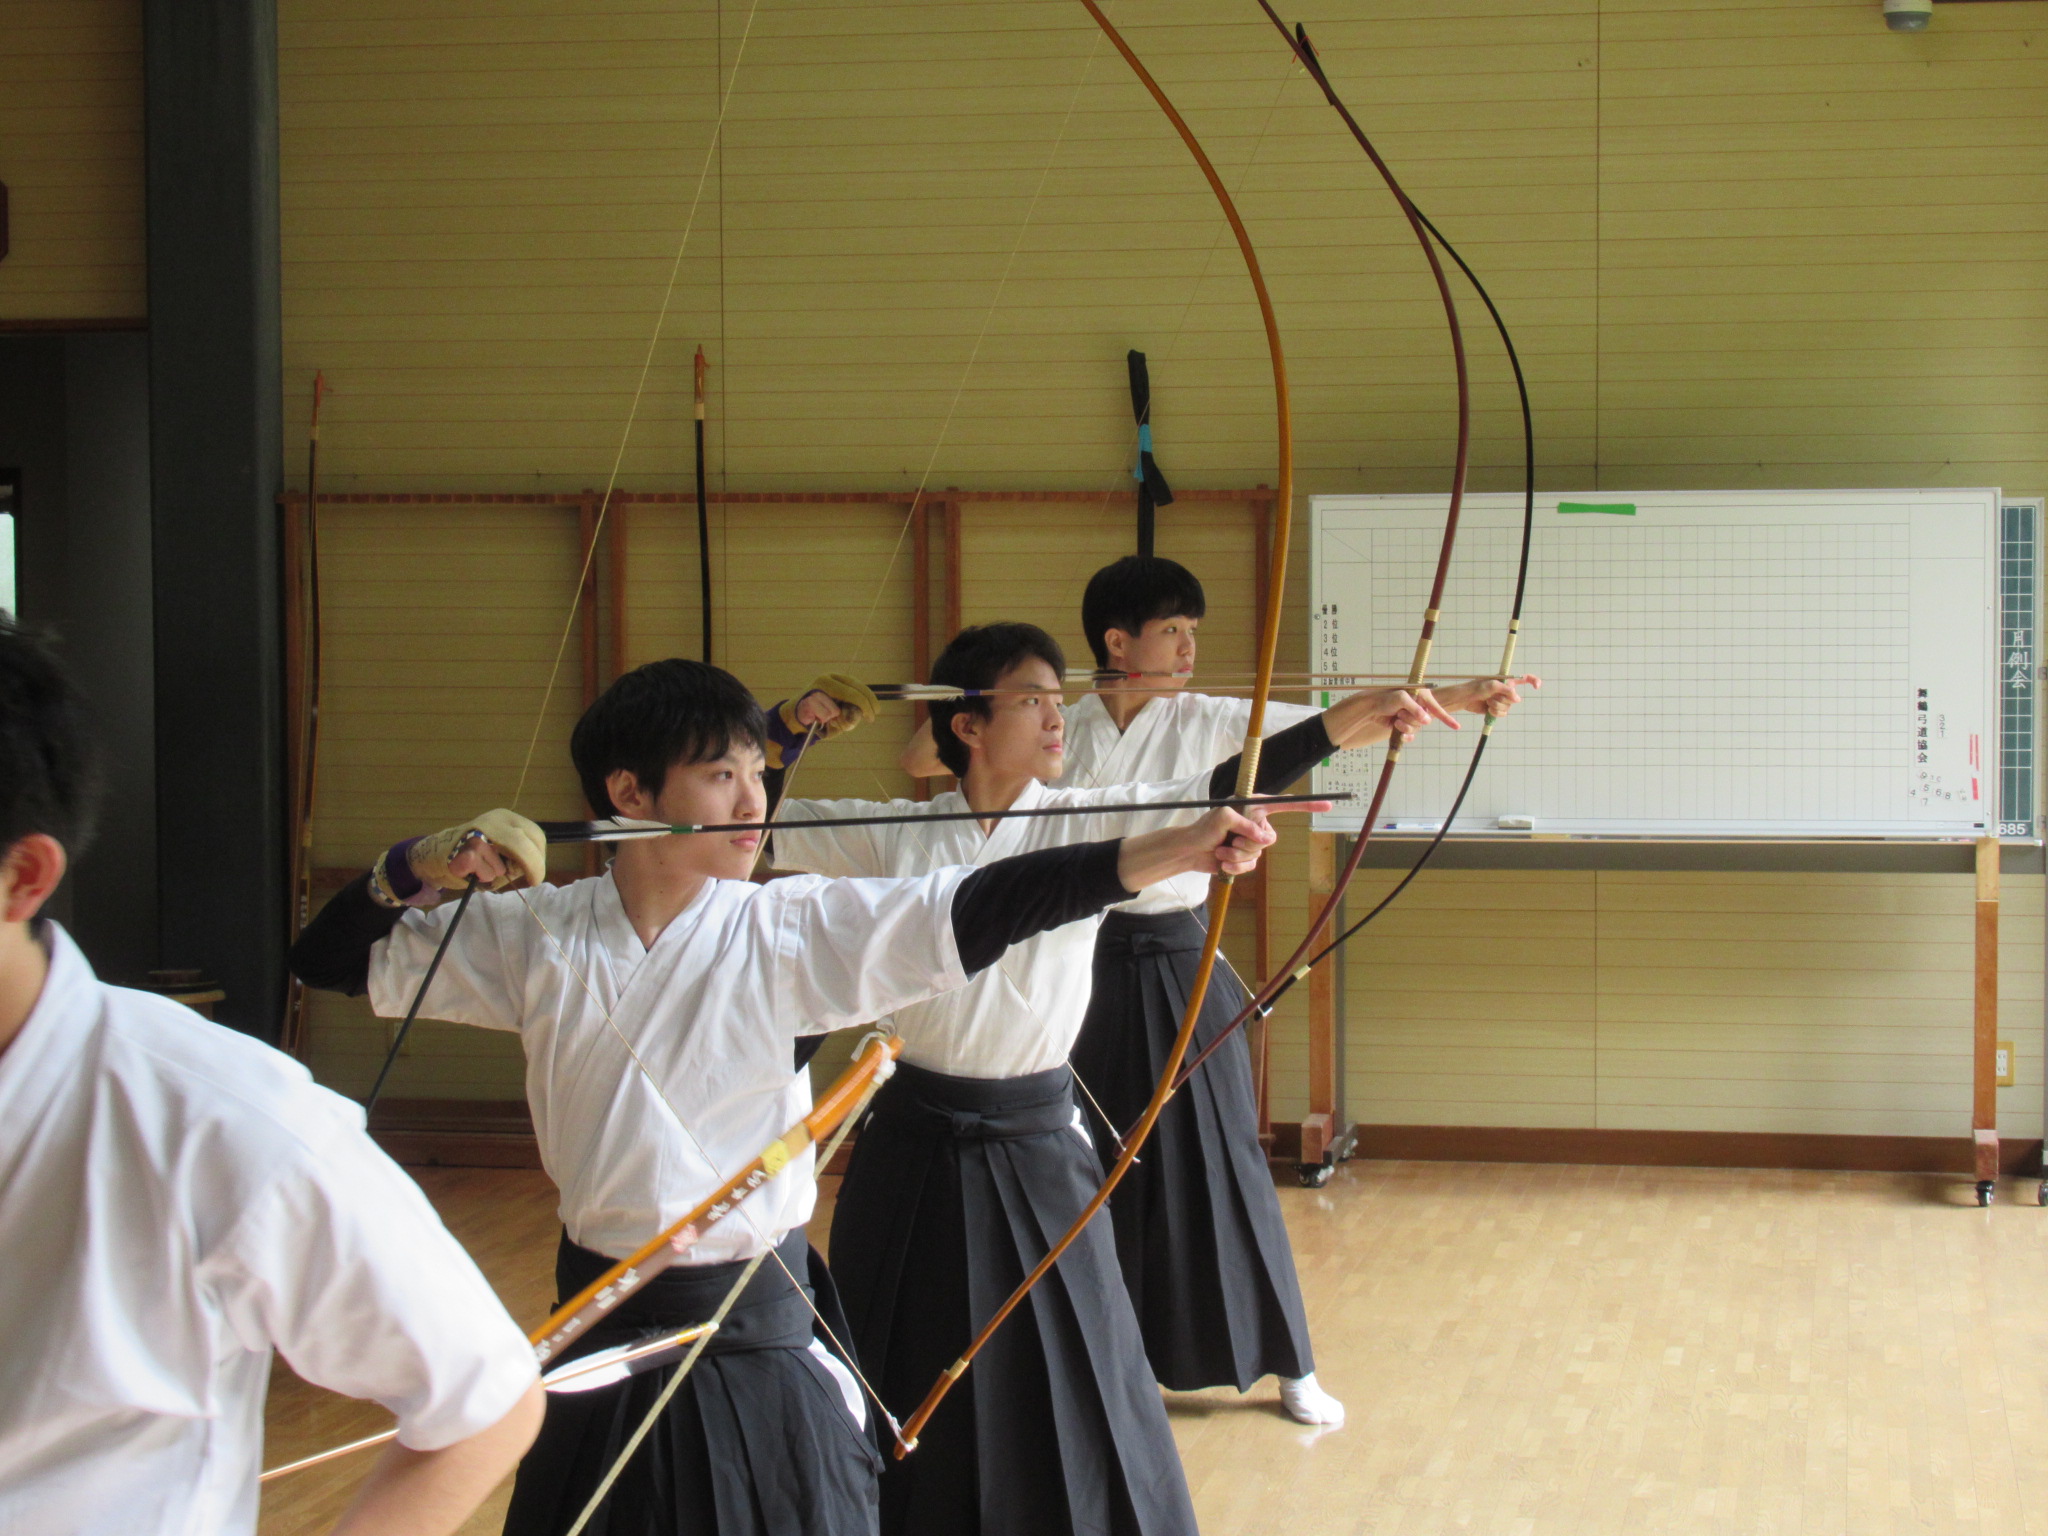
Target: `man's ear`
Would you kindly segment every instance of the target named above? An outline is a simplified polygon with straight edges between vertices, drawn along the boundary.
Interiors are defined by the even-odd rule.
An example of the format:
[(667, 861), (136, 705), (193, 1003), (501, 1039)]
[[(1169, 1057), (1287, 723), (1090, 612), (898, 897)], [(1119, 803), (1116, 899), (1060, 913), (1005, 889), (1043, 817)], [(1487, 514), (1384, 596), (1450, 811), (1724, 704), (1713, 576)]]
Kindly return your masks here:
[(1125, 664), (1127, 651), (1132, 641), (1132, 635), (1120, 628), (1112, 626), (1104, 631), (1104, 648), (1108, 655), (1112, 668), (1120, 668)]
[(607, 794), (620, 815), (635, 819), (649, 819), (654, 797), (647, 794), (637, 774), (628, 769), (616, 769), (606, 776), (605, 783)]
[(33, 918), (61, 881), (67, 867), (67, 857), (64, 847), (48, 834), (30, 833), (14, 843), (0, 861), (0, 922), (21, 923)]
[(980, 716), (965, 709), (954, 712), (949, 722), (953, 735), (966, 747), (970, 754), (978, 744), (987, 721)]

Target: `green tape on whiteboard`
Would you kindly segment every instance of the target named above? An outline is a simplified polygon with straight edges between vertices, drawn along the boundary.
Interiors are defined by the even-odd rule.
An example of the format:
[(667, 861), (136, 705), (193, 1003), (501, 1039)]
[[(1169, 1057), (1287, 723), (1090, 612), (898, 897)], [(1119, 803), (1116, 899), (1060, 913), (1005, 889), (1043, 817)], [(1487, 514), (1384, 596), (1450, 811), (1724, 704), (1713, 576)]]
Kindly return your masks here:
[(1560, 502), (1557, 507), (1558, 514), (1598, 514), (1618, 516), (1635, 516), (1637, 508), (1634, 504), (1608, 504), (1573, 502)]

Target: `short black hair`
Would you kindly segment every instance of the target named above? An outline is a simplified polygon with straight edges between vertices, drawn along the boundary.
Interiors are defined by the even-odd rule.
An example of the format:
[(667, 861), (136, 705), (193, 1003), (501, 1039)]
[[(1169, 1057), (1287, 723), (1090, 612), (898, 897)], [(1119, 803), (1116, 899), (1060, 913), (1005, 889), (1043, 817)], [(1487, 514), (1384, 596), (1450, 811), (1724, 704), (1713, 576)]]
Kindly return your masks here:
[(1085, 636), (1099, 668), (1110, 666), (1105, 633), (1112, 627), (1136, 636), (1152, 620), (1181, 616), (1200, 620), (1206, 614), (1206, 599), (1201, 583), (1186, 567), (1164, 557), (1128, 555), (1097, 571), (1089, 582), (1082, 600), (1082, 621)]
[(629, 770), (650, 793), (659, 795), (671, 767), (720, 759), (739, 742), (765, 751), (765, 723), (761, 707), (742, 683), (725, 670), (699, 661), (674, 658), (644, 664), (616, 679), (582, 715), (572, 734), (569, 752), (592, 813), (601, 818), (619, 815), (605, 785), (614, 771)]
[[(1033, 624), (1005, 622), (966, 628), (953, 639), (930, 669), (930, 682), (962, 688), (990, 688), (1008, 671), (1033, 657), (1046, 662), (1059, 677), (1066, 671), (1064, 652), (1050, 634)], [(963, 714), (988, 718), (992, 709), (986, 697), (934, 702), (928, 706), (934, 741), (940, 761), (957, 777), (964, 777), (971, 762), (968, 748), (952, 730), (952, 719)]]
[(0, 855), (31, 834), (48, 835), (75, 857), (90, 841), (99, 792), (98, 756), (78, 690), (45, 643), (0, 609)]

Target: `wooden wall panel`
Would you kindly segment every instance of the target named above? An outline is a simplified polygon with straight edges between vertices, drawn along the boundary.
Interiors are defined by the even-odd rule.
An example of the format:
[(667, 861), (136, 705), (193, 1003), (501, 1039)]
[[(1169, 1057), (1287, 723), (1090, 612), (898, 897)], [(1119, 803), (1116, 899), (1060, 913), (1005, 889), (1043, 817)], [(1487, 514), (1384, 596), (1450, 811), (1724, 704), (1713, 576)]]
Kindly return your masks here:
[[(912, 567), (909, 538), (900, 539), (909, 504), (713, 505), (712, 530), (716, 661), (742, 676), (765, 703), (797, 694), (822, 671), (841, 671), (876, 680), (908, 679)], [(637, 663), (670, 655), (697, 656), (701, 645), (695, 505), (634, 505), (629, 507), (633, 556), (628, 589), (630, 659)], [(796, 795), (886, 798), (907, 793), (910, 784), (894, 766), (914, 723), (908, 706), (890, 705), (875, 727), (820, 746), (796, 772)]]
[[(549, 489), (686, 487), (691, 348), (711, 351), (713, 484), (729, 489), (1127, 488), (1126, 348), (1151, 354), (1160, 460), (1180, 487), (1271, 481), (1271, 398), (1255, 310), (1212, 203), (1178, 143), (1077, 9), (1031, 0), (962, 0), (940, 8), (854, 0), (703, 0), (652, 12), (629, 0), (366, 0), (346, 11), (283, 0), (286, 387), (297, 401), (316, 366), (334, 382), (322, 458), (330, 489)], [(1549, 488), (1999, 484), (2018, 494), (2048, 490), (2042, 175), (2048, 159), (2048, 32), (2035, 5), (1944, 6), (1924, 36), (1887, 34), (1871, 0), (1757, 0), (1706, 9), (1665, 0), (1577, 0), (1536, 13), (1512, 0), (1366, 0), (1312, 23), (1321, 53), (1415, 196), (1483, 272), (1517, 332), (1537, 406), (1541, 483)], [(1438, 874), (1423, 879), (1351, 968), (1350, 1109), (1376, 1122), (1898, 1131), (1958, 1131), (1968, 1027), (1968, 883), (1880, 878)], [(1383, 190), (1251, 7), (1198, 0), (1119, 17), (1238, 190), (1277, 296), (1295, 384), (1301, 492), (1441, 487), (1451, 455), (1450, 368), (1425, 272)], [(723, 659), (771, 698), (827, 665), (908, 675), (908, 544), (887, 508), (716, 509)], [(964, 617), (1033, 617), (1080, 653), (1073, 611), (1088, 570), (1126, 545), (1122, 509), (968, 506)], [(685, 507), (634, 510), (630, 656), (696, 651), (694, 536)], [(1183, 503), (1163, 517), (1162, 549), (1186, 553), (1213, 590), (1205, 664), (1236, 667), (1251, 643), (1242, 531), (1224, 510)], [(2006, 883), (2004, 1034), (2021, 1045), (2021, 1086), (2002, 1092), (2009, 1131), (2027, 1132), (2040, 1094), (2040, 881)], [(1470, 302), (1478, 488), (1519, 482), (1507, 372)], [(907, 717), (821, 753), (804, 790), (882, 794)], [(336, 787), (354, 858), (401, 813), (391, 747)], [(1300, 1115), (1306, 1039), (1296, 996), (1274, 1026), (1274, 1114)], [(475, 639), (434, 608), (441, 631), (389, 638), (389, 658), (464, 665)], [(1307, 922), (1300, 839), (1275, 857), (1277, 936)], [(531, 717), (510, 686), (478, 734), (497, 754)], [(1306, 583), (1296, 558), (1283, 664), (1302, 665)], [(403, 541), (365, 551), (357, 582), (414, 558)], [(720, 151), (707, 159), (721, 83), (738, 60)], [(403, 723), (368, 684), (346, 706)], [(1570, 710), (1569, 678), (1529, 707)]]
[(141, 17), (139, 0), (7, 0), (0, 4), (0, 179), (9, 189), (10, 250), (0, 265), (0, 322), (64, 320), (135, 320), (145, 314)]
[[(361, 868), (394, 840), (441, 827), (495, 805), (514, 804), (536, 818), (586, 815), (566, 754), (567, 733), (582, 705), (578, 636), (572, 632), (551, 692), (547, 683), (568, 622), (579, 554), (575, 504), (564, 505), (322, 505), (321, 539), (325, 647), (319, 802), (315, 820), (314, 864), (325, 868)], [(424, 1022), (410, 1039), (389, 1089), (395, 1097), (521, 1097), (520, 1049), (514, 1036)], [(359, 1001), (315, 993), (311, 1015), (311, 1064), (322, 1079), (356, 1095), (368, 1091), (392, 1028)], [(577, 851), (559, 850), (553, 863), (563, 877), (581, 871)]]
[[(1964, 876), (1650, 874), (1614, 871), (1571, 875), (1426, 873), (1358, 951), (1347, 993), (1351, 1111), (1371, 1123), (1956, 1136), (1967, 1128), (1970, 1100), (1972, 878)], [(2015, 1137), (2040, 1133), (2042, 879), (2006, 877), (2001, 950), (2001, 1037), (2016, 1042), (2021, 1081), (2000, 1093), (2002, 1131)]]

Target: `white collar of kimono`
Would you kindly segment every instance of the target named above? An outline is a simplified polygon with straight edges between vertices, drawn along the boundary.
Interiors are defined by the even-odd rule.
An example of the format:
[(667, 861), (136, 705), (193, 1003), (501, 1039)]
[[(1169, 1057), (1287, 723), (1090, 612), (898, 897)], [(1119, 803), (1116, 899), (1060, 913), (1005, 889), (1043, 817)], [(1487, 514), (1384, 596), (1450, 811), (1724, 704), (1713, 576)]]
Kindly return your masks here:
[[(1009, 817), (996, 822), (993, 831), (983, 833), (983, 841), (972, 862), (983, 864), (1019, 851), (1031, 818)], [(1046, 800), (1050, 792), (1043, 780), (1031, 779), (1007, 809), (1020, 810), (1036, 808)], [(932, 813), (974, 810), (962, 791), (956, 790), (936, 797), (929, 803)], [(908, 828), (921, 844), (926, 841), (923, 834), (913, 822)], [(979, 823), (953, 823), (956, 827), (981, 831)]]
[(30, 1015), (0, 1060), (0, 1150), (16, 1145), (30, 1134), (42, 1107), (54, 1096), (63, 1078), (77, 1069), (78, 1060), (85, 1054), (99, 1017), (98, 999), (92, 995), (97, 982), (88, 962), (67, 933), (53, 919), (41, 922), (39, 935), (49, 955), (49, 972)]

